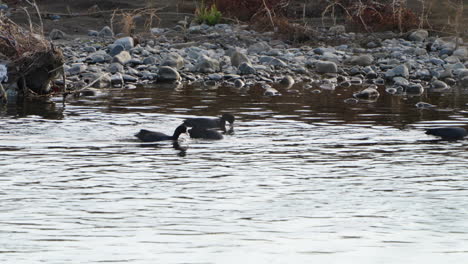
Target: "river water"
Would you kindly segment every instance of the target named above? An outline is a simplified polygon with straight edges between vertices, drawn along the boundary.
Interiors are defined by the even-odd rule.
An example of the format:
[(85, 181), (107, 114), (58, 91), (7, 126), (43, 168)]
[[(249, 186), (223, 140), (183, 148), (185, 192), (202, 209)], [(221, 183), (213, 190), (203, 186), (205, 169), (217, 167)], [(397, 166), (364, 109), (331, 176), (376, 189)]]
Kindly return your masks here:
[[(375, 102), (343, 103), (356, 88), (317, 93), (302, 89), (276, 97), (269, 97), (222, 87), (217, 89), (193, 86), (175, 88), (155, 86), (71, 99), (63, 106), (59, 98), (13, 106), (3, 106), (0, 112), (0, 263), (267, 263), (465, 263), (468, 258), (468, 212), (467, 141), (443, 142), (424, 134), (424, 128), (450, 125), (465, 126), (468, 122), (468, 94), (459, 88), (447, 93), (432, 93), (417, 97), (392, 96), (384, 94)], [(236, 115), (234, 133), (219, 141), (195, 140), (183, 135), (178, 147), (170, 143), (142, 144), (132, 136), (142, 128), (170, 133), (188, 116), (219, 116), (223, 111)], [(437, 104), (436, 110), (416, 109), (415, 104), (420, 101)]]

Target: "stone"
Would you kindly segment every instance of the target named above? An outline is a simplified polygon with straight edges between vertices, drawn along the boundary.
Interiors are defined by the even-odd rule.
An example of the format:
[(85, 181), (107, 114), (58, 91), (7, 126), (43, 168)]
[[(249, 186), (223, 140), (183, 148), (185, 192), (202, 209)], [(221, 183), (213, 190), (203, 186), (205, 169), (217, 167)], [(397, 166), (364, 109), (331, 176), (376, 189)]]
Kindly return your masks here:
[(205, 55), (200, 55), (197, 61), (197, 63), (194, 68), (194, 71), (204, 73), (210, 73), (219, 72), (220, 70), (220, 65), (218, 61)]
[(162, 66), (159, 68), (158, 75), (158, 81), (179, 81), (181, 78), (180, 74), (178, 72), (175, 68), (168, 66)]
[(435, 80), (431, 82), (430, 87), (431, 89), (442, 90), (450, 88), (446, 83), (440, 80)]
[(97, 37), (99, 34), (99, 32), (94, 30), (88, 30), (88, 34), (87, 32), (88, 36), (94, 37)]
[(409, 78), (409, 71), (406, 65), (402, 64), (386, 71), (385, 73), (385, 77), (388, 79), (392, 79), (394, 77), (399, 76), (403, 77), (407, 79)]
[(123, 45), (117, 44), (119, 45), (110, 45), (109, 48), (109, 55), (113, 57), (126, 49), (125, 48)]
[[(154, 56), (149, 56), (151, 57), (147, 57), (143, 59), (142, 63), (146, 65), (156, 65), (158, 61), (157, 60)], [(170, 66), (168, 65), (162, 65), (165, 66)]]
[(122, 73), (124, 72), (124, 68), (122, 64), (114, 62), (115, 63), (111, 63), (108, 68), (108, 71), (113, 74), (118, 73), (116, 72)]
[(152, 34), (157, 35), (163, 34), (165, 31), (165, 29), (163, 28), (151, 28), (150, 31)]
[(398, 76), (393, 78), (394, 85), (402, 86), (406, 86), (409, 85), (409, 81), (403, 77)]
[(256, 69), (249, 63), (243, 62), (238, 68), (238, 73), (242, 75), (255, 74), (256, 74)]
[(467, 86), (468, 88), (468, 76), (464, 77), (460, 79), (460, 84), (461, 86), (466, 88)]
[(115, 74), (110, 77), (111, 81), (111, 83), (112, 87), (122, 87), (124, 83), (123, 77), (122, 74), (118, 73)]
[(280, 83), (283, 86), (288, 89), (289, 88), (290, 88), (295, 84), (295, 80), (290, 76), (289, 75), (284, 77), (280, 80), (279, 84)]
[(65, 38), (66, 34), (62, 31), (57, 29), (53, 29), (50, 33), (49, 35), (50, 39), (54, 40), (63, 39)]
[(378, 98), (380, 95), (380, 93), (378, 91), (376, 86), (374, 85), (371, 86), (353, 94), (354, 97), (360, 99), (364, 99), (369, 100)]
[(363, 54), (365, 55), (354, 56), (350, 58), (350, 63), (354, 65), (365, 66), (367, 66), (372, 65), (372, 64), (374, 60), (373, 56), (369, 54)]
[(410, 85), (406, 86), (405, 92), (408, 94), (413, 95), (420, 95), (424, 93), (424, 88), (421, 84), (417, 83), (411, 83)]
[(468, 57), (468, 51), (466, 47), (461, 47), (457, 49), (453, 52), (453, 54), (452, 55), (457, 57), (461, 59), (466, 59), (464, 58)]
[(232, 65), (236, 67), (239, 67), (243, 62), (251, 64), (250, 60), (247, 55), (237, 50), (233, 52), (230, 57), (231, 62), (231, 66)]
[(408, 38), (409, 40), (417, 42), (421, 42), (427, 39), (429, 35), (428, 31), (426, 30), (420, 29), (411, 33)]
[(128, 51), (123, 51), (113, 57), (112, 62), (116, 62), (121, 64), (124, 65), (132, 59), (132, 58)]
[(172, 52), (168, 54), (164, 60), (161, 65), (164, 66), (169, 66), (174, 68), (178, 70), (184, 67), (185, 66), (185, 62), (183, 57), (179, 54), (174, 52)]
[(100, 32), (99, 30), (98, 36), (101, 37), (106, 38), (110, 38), (114, 37), (114, 34), (112, 30), (109, 26), (108, 26), (103, 27)]
[(266, 42), (262, 41), (263, 42), (258, 42), (249, 46), (248, 51), (249, 54), (258, 54), (260, 53), (269, 51), (272, 48)]
[(241, 88), (245, 86), (245, 83), (240, 79), (236, 79), (234, 82), (234, 86), (237, 88)]
[(328, 61), (317, 61), (315, 65), (316, 71), (319, 73), (336, 73), (338, 72), (338, 68), (336, 64), (336, 63)]
[(134, 39), (131, 37), (122, 37), (124, 38), (120, 38), (116, 40), (115, 40), (114, 44), (117, 45), (121, 45), (127, 50), (129, 50), (133, 48), (134, 46)]
[(68, 75), (76, 75), (86, 71), (87, 67), (87, 65), (83, 63), (78, 63), (71, 65), (71, 67), (67, 70)]
[(337, 26), (333, 26), (329, 28), (329, 33), (332, 34), (336, 35), (345, 33), (346, 31), (346, 29), (344, 25), (335, 25)]
[(283, 61), (280, 59), (274, 57), (268, 56), (263, 56), (259, 58), (259, 62), (263, 64), (271, 65), (272, 66), (283, 67), (287, 67), (287, 64)]
[(89, 53), (93, 53), (97, 51), (95, 47), (91, 46), (87, 46), (83, 48), (84, 51)]

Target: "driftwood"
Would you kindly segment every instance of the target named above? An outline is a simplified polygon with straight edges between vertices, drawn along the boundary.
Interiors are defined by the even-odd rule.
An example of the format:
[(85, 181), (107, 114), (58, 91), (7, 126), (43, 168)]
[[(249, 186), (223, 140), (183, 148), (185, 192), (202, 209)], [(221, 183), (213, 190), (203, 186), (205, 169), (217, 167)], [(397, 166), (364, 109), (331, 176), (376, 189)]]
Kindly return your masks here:
[(32, 32), (32, 27), (28, 30), (16, 24), (5, 16), (0, 15), (0, 64), (7, 66), (7, 79), (3, 84), (4, 90), (14, 92), (20, 96), (37, 95), (44, 95), (50, 93), (50, 82), (61, 73), (64, 60), (61, 50), (53, 46), (51, 42), (45, 39), (43, 35)]

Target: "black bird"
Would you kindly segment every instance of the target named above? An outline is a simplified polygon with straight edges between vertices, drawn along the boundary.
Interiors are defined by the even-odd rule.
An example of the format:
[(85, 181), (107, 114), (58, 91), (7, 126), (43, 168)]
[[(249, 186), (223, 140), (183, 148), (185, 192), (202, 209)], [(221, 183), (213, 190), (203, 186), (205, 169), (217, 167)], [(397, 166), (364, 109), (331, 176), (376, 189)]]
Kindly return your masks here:
[(223, 130), (224, 131), (226, 130), (225, 125), (226, 121), (230, 123), (230, 125), (233, 125), (235, 118), (232, 114), (224, 114), (219, 118), (189, 118), (185, 120), (184, 121), (184, 125), (188, 126), (188, 127), (209, 128), (219, 128)]
[(188, 130), (188, 132), (191, 138), (204, 139), (218, 140), (223, 139), (223, 135), (219, 132), (215, 130), (212, 129), (202, 128), (195, 126), (192, 129)]
[(429, 135), (432, 135), (440, 137), (445, 140), (458, 140), (463, 138), (468, 135), (468, 134), (465, 128), (457, 127), (446, 127), (442, 128), (439, 128), (427, 129), (425, 133)]
[(188, 132), (187, 131), (187, 127), (184, 125), (179, 125), (175, 130), (172, 136), (159, 132), (156, 132), (143, 129), (138, 132), (138, 133), (134, 135), (141, 140), (145, 142), (153, 142), (169, 140), (174, 140), (172, 141), (178, 140), (180, 134)]

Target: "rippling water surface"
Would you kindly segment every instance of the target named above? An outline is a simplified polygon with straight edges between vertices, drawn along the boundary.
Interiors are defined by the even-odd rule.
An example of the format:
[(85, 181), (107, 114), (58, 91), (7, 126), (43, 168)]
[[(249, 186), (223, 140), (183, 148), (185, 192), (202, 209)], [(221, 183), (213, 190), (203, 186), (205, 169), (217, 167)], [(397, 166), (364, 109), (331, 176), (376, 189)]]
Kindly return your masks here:
[[(451, 125), (464, 126), (468, 123), (468, 97), (463, 90), (408, 98), (384, 95), (373, 103), (344, 104), (353, 90), (324, 91), (319, 94), (303, 91), (278, 97), (265, 97), (252, 93), (243, 93), (227, 88), (182, 87), (174, 89), (157, 86), (70, 100), (64, 108), (59, 98), (52, 98), (55, 103), (37, 102), (17, 106), (4, 106), (0, 112), (0, 262), (6, 263), (301, 263), (465, 263), (468, 258), (468, 204), (467, 141), (445, 142), (423, 134), (426, 127)], [(232, 113), (237, 117), (233, 134), (220, 141), (194, 140), (183, 136), (178, 147), (171, 143), (141, 144), (132, 135), (142, 128), (171, 133), (184, 118), (196, 116), (219, 116), (223, 111)], [(418, 110), (414, 104), (420, 100), (438, 105), (435, 110)]]

